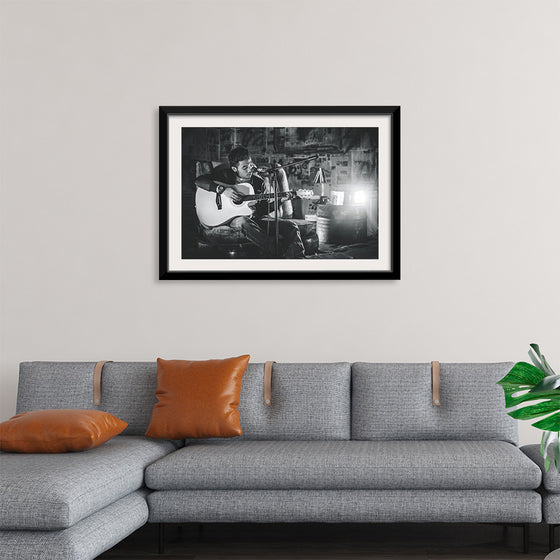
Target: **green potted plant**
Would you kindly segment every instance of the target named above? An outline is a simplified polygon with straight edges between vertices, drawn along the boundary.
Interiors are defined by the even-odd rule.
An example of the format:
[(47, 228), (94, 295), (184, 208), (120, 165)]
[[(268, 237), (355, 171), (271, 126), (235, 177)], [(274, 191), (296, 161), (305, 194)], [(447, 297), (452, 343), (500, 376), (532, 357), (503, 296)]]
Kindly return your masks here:
[(556, 375), (541, 352), (537, 344), (530, 344), (529, 357), (533, 363), (521, 362), (516, 363), (506, 376), (497, 383), (503, 387), (505, 395), (505, 404), (508, 415), (519, 420), (528, 420), (543, 417), (531, 425), (543, 431), (541, 442), (541, 453), (545, 459), (545, 468), (548, 472), (552, 460), (556, 468), (560, 473), (560, 443), (559, 439), (560, 423), (560, 375)]

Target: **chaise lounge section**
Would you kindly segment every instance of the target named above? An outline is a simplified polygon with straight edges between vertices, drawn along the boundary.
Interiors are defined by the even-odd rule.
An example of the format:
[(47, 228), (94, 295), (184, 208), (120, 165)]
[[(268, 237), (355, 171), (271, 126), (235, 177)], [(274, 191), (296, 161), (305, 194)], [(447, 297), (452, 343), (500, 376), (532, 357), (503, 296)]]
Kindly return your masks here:
[[(119, 542), (146, 523), (148, 519), (147, 494), (144, 484), (144, 470), (150, 464), (178, 448), (179, 442), (147, 439), (143, 435), (155, 397), (155, 364), (105, 364), (102, 407), (93, 406), (93, 374), (95, 363), (70, 363), (34, 362), (21, 364), (18, 391), (17, 412), (55, 408), (100, 408), (117, 416), (129, 424), (125, 431), (100, 447), (76, 453), (0, 453), (0, 557), (15, 560), (78, 560), (94, 558)], [(150, 376), (141, 374), (150, 370)]]

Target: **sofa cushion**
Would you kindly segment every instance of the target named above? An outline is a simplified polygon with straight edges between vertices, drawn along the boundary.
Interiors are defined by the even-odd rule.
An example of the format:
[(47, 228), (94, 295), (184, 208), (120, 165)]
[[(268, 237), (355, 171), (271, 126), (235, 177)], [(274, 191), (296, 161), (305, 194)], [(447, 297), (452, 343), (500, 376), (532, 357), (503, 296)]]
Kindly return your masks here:
[(543, 510), (543, 519), (546, 523), (551, 524), (560, 524), (560, 494), (555, 494), (544, 492), (542, 496)]
[(105, 551), (113, 547), (148, 521), (148, 507), (146, 501), (147, 490), (143, 489), (131, 493), (80, 521), (69, 528), (51, 531), (33, 530), (0, 530), (0, 558), (12, 560), (90, 560), (96, 558)]
[(203, 443), (192, 443), (150, 465), (146, 471), (146, 483), (149, 488), (160, 490), (205, 489), (474, 489), (533, 489), (539, 486), (541, 479), (541, 470), (516, 447), (506, 442), (476, 441), (328, 441), (319, 442), (216, 441)]
[[(17, 400), (17, 413), (43, 409), (62, 409), (93, 408), (93, 377), (95, 362), (22, 362), (20, 365)], [(116, 412), (115, 416), (120, 417)]]
[(521, 450), (541, 469), (543, 486), (546, 491), (552, 494), (560, 494), (560, 474), (554, 465), (552, 460), (548, 471), (545, 470), (544, 464), (545, 460), (540, 451), (540, 444), (532, 444), (521, 447)]
[(142, 487), (145, 467), (178, 447), (170, 441), (157, 441), (135, 436), (118, 436), (100, 447), (78, 453), (54, 454), (23, 454), (0, 453), (0, 529), (10, 529), (51, 530), (67, 528), (89, 515)]
[(156, 401), (155, 395), (156, 385), (156, 362), (109, 362), (104, 365), (102, 374), (101, 397), (101, 405), (97, 408), (93, 403), (93, 377), (95, 362), (52, 362), (37, 361), (20, 363), (17, 404), (17, 413), (45, 409), (79, 408), (88, 409), (96, 408), (111, 413), (128, 424), (122, 435), (144, 435), (150, 420), (153, 405)]
[(129, 424), (122, 435), (144, 435), (149, 423), (153, 406), (156, 401), (155, 392), (156, 388), (157, 372), (156, 361), (152, 362), (118, 362), (106, 363), (103, 368), (102, 379), (101, 403), (100, 409), (109, 412)]
[(259, 440), (338, 440), (350, 438), (350, 363), (277, 363), (272, 366), (272, 406), (263, 406), (263, 377), (264, 363), (249, 364), (243, 376), (239, 409), (240, 421), (243, 433), (240, 439)]
[(512, 367), (513, 363), (496, 363), (460, 364), (442, 363), (440, 367), (440, 406), (432, 406), (431, 364), (389, 364), (355, 363), (352, 367), (352, 439), (365, 440), (440, 440), (444, 439), (463, 440), (501, 440), (517, 443), (517, 421), (505, 414), (503, 389), (496, 384)]

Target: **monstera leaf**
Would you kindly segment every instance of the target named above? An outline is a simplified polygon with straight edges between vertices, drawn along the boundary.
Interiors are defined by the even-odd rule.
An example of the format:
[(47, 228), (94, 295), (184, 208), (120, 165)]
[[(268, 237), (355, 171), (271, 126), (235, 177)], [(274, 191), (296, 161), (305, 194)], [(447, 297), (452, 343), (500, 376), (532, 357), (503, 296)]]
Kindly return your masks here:
[(505, 394), (505, 404), (508, 414), (515, 419), (524, 420), (542, 418), (531, 425), (544, 431), (541, 442), (541, 453), (545, 459), (545, 469), (548, 470), (553, 459), (556, 468), (560, 473), (560, 375), (556, 375), (541, 352), (537, 344), (530, 344), (529, 357), (533, 363), (518, 362), (498, 384), (502, 386)]

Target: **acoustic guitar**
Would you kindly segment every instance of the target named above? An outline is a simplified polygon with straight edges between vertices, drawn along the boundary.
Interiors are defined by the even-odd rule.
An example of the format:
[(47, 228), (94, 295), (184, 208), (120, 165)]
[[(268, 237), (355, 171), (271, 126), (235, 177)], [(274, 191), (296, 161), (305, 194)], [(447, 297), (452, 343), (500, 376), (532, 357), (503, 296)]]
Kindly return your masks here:
[[(233, 186), (218, 182), (215, 182), (225, 187), (233, 187), (242, 195), (243, 199), (241, 202), (237, 203), (226, 195), (221, 194), (221, 208), (217, 208), (216, 193), (199, 188), (197, 188), (195, 199), (196, 210), (199, 221), (205, 226), (210, 227), (214, 227), (225, 224), (234, 218), (241, 216), (251, 216), (258, 201), (265, 200), (269, 200), (274, 198), (274, 193), (267, 192), (259, 194), (255, 194), (252, 184), (246, 183), (240, 183)], [(278, 193), (279, 201), (286, 199), (289, 200), (298, 196), (302, 198), (310, 198), (313, 194), (312, 190), (301, 189), (296, 191), (284, 191)]]

